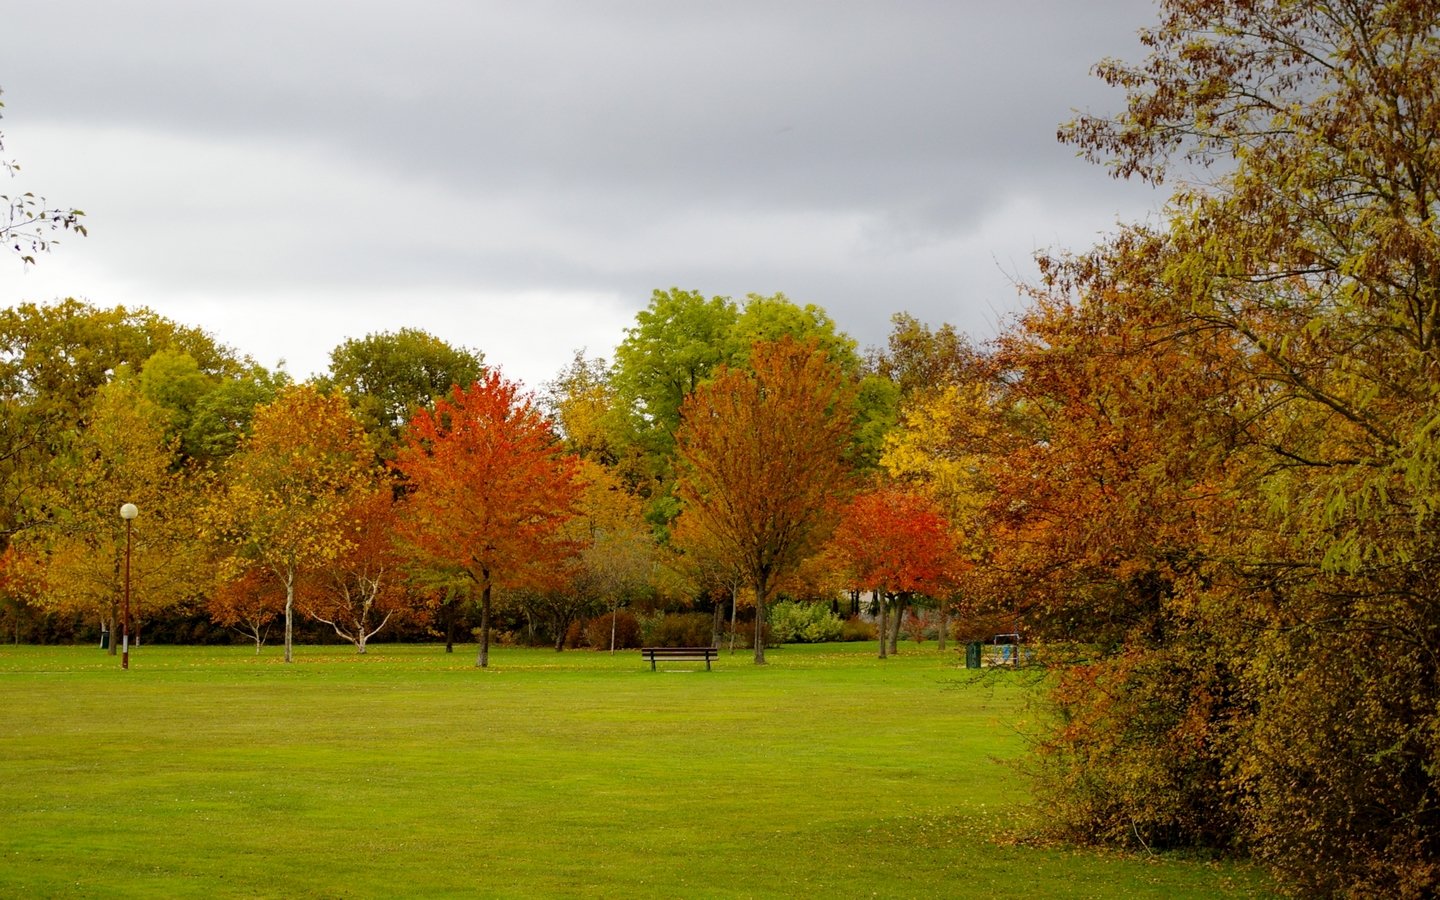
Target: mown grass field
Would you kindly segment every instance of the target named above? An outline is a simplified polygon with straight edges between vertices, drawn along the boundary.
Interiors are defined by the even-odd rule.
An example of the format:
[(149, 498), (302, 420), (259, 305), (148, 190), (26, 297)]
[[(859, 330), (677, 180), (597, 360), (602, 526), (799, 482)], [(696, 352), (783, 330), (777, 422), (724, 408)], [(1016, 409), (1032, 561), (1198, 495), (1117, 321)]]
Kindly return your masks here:
[(1004, 761), (1022, 753), (1026, 687), (1009, 671), (974, 680), (948, 656), (907, 647), (898, 658), (876, 661), (872, 644), (781, 648), (762, 669), (742, 653), (722, 658), (712, 673), (685, 662), (653, 674), (635, 653), (497, 649), (488, 670), (475, 670), (470, 648), (374, 645), (364, 658), (343, 647), (301, 647), (288, 667), (277, 649), (144, 647), (132, 652), (132, 670), (92, 648), (0, 647), (0, 897), (280, 897), (1200, 897), (1261, 895), (1265, 881), (1253, 868), (1037, 846), (1013, 839), (1030, 822), (1024, 783)]

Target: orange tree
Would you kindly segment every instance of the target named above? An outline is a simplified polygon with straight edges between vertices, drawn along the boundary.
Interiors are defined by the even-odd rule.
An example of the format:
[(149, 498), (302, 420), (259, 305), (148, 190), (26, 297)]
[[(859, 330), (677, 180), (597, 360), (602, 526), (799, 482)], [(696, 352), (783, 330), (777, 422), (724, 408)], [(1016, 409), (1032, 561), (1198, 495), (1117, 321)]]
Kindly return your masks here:
[[(923, 592), (938, 597), (949, 591), (947, 581), (956, 566), (957, 548), (951, 527), (933, 500), (918, 492), (886, 484), (857, 494), (845, 509), (829, 545), (831, 553), (857, 588), (878, 592), (880, 600), (880, 658), (886, 658), (887, 599)], [(891, 643), (892, 649), (897, 646), (898, 625), (903, 609), (897, 606)]]
[(346, 527), (347, 513), (356, 495), (368, 490), (374, 479), (374, 454), (359, 422), (355, 419), (346, 400), (338, 393), (326, 395), (307, 385), (284, 389), (275, 401), (255, 411), (251, 433), (223, 470), (224, 483), (208, 511), (207, 531), (227, 552), (221, 569), (234, 577), (257, 565), (271, 570), (285, 591), (285, 661), (292, 661), (293, 619), (297, 581), (304, 569), (323, 565), (350, 551), (354, 542)]
[(1433, 2), (1246, 0), (1170, 0), (1159, 5), (1159, 23), (1141, 34), (1150, 55), (1136, 65), (1107, 60), (1097, 71), (1126, 92), (1126, 109), (1113, 119), (1081, 117), (1062, 134), (1119, 174), (1159, 179), (1175, 161), (1219, 162), (1222, 175), (1180, 186), (1170, 202), (1170, 223), (1153, 244), (1166, 258), (1148, 280), (1147, 305), (1174, 314), (1176, 335), (1218, 331), (1241, 348), (1223, 374), (1243, 388), (1219, 398), (1235, 412), (1231, 432), (1241, 449), (1227, 463), (1234, 514), (1212, 544), (1215, 563), (1202, 572), (1218, 629), (1246, 621), (1247, 651), (1233, 659), (1251, 706), (1225, 766), (1234, 774), (1228, 789), (1250, 850), (1284, 871), (1306, 895), (1431, 896), (1440, 890), (1440, 570), (1440, 378), (1440, 232), (1435, 211), (1440, 203), (1440, 6)]
[(419, 409), (408, 423), (394, 464), (408, 490), (400, 531), (418, 556), (435, 564), (458, 567), (478, 588), (481, 601), (481, 640), (476, 666), (488, 666), (492, 594), (494, 587), (524, 587), (547, 569), (553, 569), (571, 553), (561, 529), (572, 516), (581, 487), (576, 475), (576, 459), (565, 454), (550, 423), (516, 385), (493, 370), (467, 388), (455, 387), (449, 397), (437, 400), (433, 410)]
[[(816, 345), (785, 338), (775, 343), (756, 343), (750, 354), (751, 371), (726, 367), (688, 396), (681, 408), (681, 424), (676, 436), (682, 470), (677, 492), (696, 530), (710, 536), (712, 546), (743, 574), (755, 591), (757, 628), (764, 623), (766, 605), (778, 583), (816, 551), (829, 534), (848, 483), (847, 451), (852, 440), (855, 392), (839, 368)], [(764, 640), (755, 641), (755, 663), (765, 664)]]
[(365, 654), (368, 640), (393, 621), (427, 618), (424, 595), (407, 591), (400, 577), (402, 558), (395, 536), (397, 510), (391, 483), (383, 481), (373, 488), (354, 494), (345, 511), (342, 526), (349, 536), (343, 550), (308, 573), (298, 599), (305, 615), (332, 627), (337, 635), (355, 645), (358, 654)]

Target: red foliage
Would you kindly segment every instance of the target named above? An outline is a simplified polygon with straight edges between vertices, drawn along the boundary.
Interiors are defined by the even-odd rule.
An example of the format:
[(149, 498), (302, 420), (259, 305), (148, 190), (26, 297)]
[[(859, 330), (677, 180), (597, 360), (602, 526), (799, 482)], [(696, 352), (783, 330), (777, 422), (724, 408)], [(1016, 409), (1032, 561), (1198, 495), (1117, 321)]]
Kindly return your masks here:
[(468, 388), (455, 387), (449, 398), (437, 400), (434, 411), (420, 409), (407, 425), (395, 465), (410, 490), (400, 530), (420, 555), (441, 564), (462, 568), (480, 589), (482, 604), (482, 641), (478, 665), (488, 664), (489, 610), (492, 587), (533, 585), (545, 572), (553, 572), (573, 550), (560, 536), (561, 527), (572, 515), (580, 487), (575, 476), (576, 460), (565, 455), (548, 421), (516, 386), (493, 370)]

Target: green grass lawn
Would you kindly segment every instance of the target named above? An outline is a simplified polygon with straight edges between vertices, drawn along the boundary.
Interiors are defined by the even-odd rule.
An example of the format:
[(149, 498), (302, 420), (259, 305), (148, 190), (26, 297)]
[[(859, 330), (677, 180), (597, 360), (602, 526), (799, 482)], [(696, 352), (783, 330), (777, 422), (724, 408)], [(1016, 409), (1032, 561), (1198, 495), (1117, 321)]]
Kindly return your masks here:
[(561, 896), (590, 897), (1199, 897), (1260, 895), (1265, 881), (1253, 868), (1025, 845), (1012, 839), (1030, 821), (1024, 782), (1002, 761), (1021, 755), (1026, 687), (1009, 671), (976, 680), (932, 650), (905, 649), (897, 659), (875, 660), (873, 644), (781, 648), (756, 668), (745, 653), (723, 656), (712, 673), (685, 662), (652, 673), (636, 653), (497, 649), (488, 670), (477, 670), (469, 648), (379, 645), (363, 658), (342, 647), (301, 647), (288, 667), (276, 649), (145, 647), (133, 651), (130, 672), (97, 649), (0, 646), (0, 896), (225, 897)]

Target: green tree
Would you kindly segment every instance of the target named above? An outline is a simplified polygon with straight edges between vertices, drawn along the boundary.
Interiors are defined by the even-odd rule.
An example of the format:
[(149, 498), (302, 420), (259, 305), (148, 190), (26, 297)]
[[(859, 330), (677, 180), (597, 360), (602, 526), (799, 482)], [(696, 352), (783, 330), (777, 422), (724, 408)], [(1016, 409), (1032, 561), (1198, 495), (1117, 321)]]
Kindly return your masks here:
[(321, 388), (337, 388), (350, 400), (359, 418), (383, 455), (388, 457), (397, 443), (401, 428), (416, 409), (430, 405), (436, 398), (445, 396), (454, 385), (470, 385), (484, 372), (483, 353), (463, 347), (455, 347), (420, 329), (403, 328), (396, 332), (371, 333), (362, 339), (348, 339), (331, 351), (329, 373), (321, 382)]
[(181, 326), (148, 310), (102, 309), (71, 299), (48, 305), (24, 304), (0, 310), (0, 540), (44, 517), (36, 504), (45, 484), (48, 460), (55, 456), (83, 420), (96, 392), (123, 370), (137, 372), (155, 354), (166, 349), (188, 354), (208, 376), (234, 372), (240, 365), (231, 352), (197, 329)]

